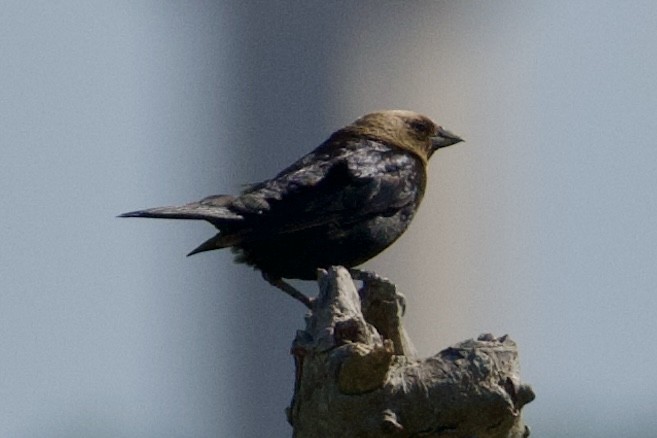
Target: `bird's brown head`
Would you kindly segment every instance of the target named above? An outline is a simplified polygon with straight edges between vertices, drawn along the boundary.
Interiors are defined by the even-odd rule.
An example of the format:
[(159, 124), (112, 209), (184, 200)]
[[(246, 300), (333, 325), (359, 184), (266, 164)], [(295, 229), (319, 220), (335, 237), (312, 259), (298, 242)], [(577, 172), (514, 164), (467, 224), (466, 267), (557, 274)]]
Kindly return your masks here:
[(368, 114), (360, 118), (344, 129), (358, 136), (363, 136), (394, 145), (407, 150), (413, 153), (426, 163), (431, 156), (437, 149), (455, 144), (464, 140), (458, 136), (437, 125), (429, 118), (415, 112), (403, 110), (388, 110)]

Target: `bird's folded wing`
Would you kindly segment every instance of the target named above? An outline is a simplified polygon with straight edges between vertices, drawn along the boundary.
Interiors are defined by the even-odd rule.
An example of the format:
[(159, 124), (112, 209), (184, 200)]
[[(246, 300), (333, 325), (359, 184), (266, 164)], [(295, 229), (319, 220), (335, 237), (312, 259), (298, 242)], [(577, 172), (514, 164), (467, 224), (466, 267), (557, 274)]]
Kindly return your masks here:
[(417, 194), (417, 161), (412, 157), (398, 154), (387, 157), (376, 156), (368, 158), (369, 163), (363, 163), (363, 157), (353, 154), (338, 160), (334, 160), (328, 165), (299, 169), (289, 174), (281, 175), (246, 192), (232, 202), (231, 207), (256, 229), (277, 234), (284, 234), (329, 224), (343, 225), (347, 226), (379, 215), (386, 216), (394, 214), (401, 208), (416, 200)]

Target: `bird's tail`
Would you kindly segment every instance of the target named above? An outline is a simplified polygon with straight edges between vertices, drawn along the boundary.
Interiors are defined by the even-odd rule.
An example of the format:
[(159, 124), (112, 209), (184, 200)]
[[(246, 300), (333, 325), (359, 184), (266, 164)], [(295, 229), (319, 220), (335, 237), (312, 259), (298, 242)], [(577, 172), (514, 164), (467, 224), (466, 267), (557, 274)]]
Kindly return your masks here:
[(188, 252), (187, 256), (191, 256), (199, 253), (218, 249), (230, 247), (240, 242), (238, 235), (234, 234), (230, 234), (224, 235), (220, 232), (213, 237), (207, 240), (200, 245), (189, 253)]
[(235, 198), (228, 195), (220, 195), (209, 197), (197, 202), (179, 206), (171, 206), (159, 207), (123, 213), (118, 217), (139, 217), (154, 218), (177, 219), (204, 220), (208, 221), (218, 227), (229, 222), (238, 221), (242, 220), (243, 216), (234, 212), (227, 207)]
[(123, 213), (118, 217), (135, 217), (196, 220), (204, 220), (213, 224), (220, 232), (210, 239), (206, 241), (188, 254), (188, 256), (202, 252), (223, 248), (230, 247), (240, 242), (245, 231), (240, 226), (245, 218), (227, 207), (235, 198), (228, 195), (218, 195), (201, 200), (201, 201), (180, 206), (159, 207)]

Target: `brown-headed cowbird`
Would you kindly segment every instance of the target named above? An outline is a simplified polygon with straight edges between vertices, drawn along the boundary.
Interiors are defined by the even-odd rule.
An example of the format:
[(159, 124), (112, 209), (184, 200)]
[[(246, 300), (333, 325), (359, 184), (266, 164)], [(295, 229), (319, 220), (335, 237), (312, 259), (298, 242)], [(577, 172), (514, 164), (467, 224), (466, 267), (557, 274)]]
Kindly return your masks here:
[(418, 208), (426, 188), (428, 160), (437, 149), (458, 143), (463, 139), (437, 125), (427, 117), (411, 111), (389, 110), (366, 115), (334, 133), (321, 145), (270, 179), (249, 187), (238, 196), (219, 195), (181, 206), (161, 207), (125, 213), (120, 217), (141, 217), (206, 220), (220, 231), (189, 254), (230, 247), (236, 255), (236, 261), (258, 268), (267, 280), (310, 307), (311, 300), (284, 282), (282, 278), (316, 279), (318, 269), (340, 264), (349, 268), (360, 265), (389, 246), (405, 231)]

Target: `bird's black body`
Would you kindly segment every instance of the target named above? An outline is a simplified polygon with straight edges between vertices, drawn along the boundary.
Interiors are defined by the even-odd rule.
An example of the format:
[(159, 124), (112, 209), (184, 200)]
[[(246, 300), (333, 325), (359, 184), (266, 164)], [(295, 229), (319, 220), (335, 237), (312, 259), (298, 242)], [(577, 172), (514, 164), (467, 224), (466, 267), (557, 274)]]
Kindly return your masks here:
[[(237, 227), (237, 232), (246, 228), (251, 231), (234, 248), (238, 255), (237, 260), (254, 266), (274, 277), (309, 279), (315, 279), (317, 268), (338, 265), (350, 267), (359, 265), (376, 255), (392, 243), (405, 231), (415, 212), (423, 195), (426, 177), (421, 161), (405, 151), (367, 139), (344, 139), (325, 148), (320, 148), (282, 172), (275, 178), (250, 189), (239, 198), (237, 211), (244, 218)], [(230, 224), (225, 224), (226, 235), (231, 235)]]
[(236, 260), (258, 268), (270, 279), (292, 278), (315, 279), (318, 269), (336, 265), (354, 267), (375, 256), (395, 241), (407, 228), (419, 206), (426, 186), (426, 163), (436, 149), (456, 143), (463, 140), (439, 127), (425, 117), (408, 111), (389, 111), (367, 115), (335, 133), (327, 141), (271, 179), (249, 187), (238, 196), (220, 195), (206, 198), (199, 202), (176, 207), (162, 207), (127, 213), (121, 216), (207, 220), (220, 231), (217, 235), (194, 250), (191, 254), (230, 246), (236, 254)]

